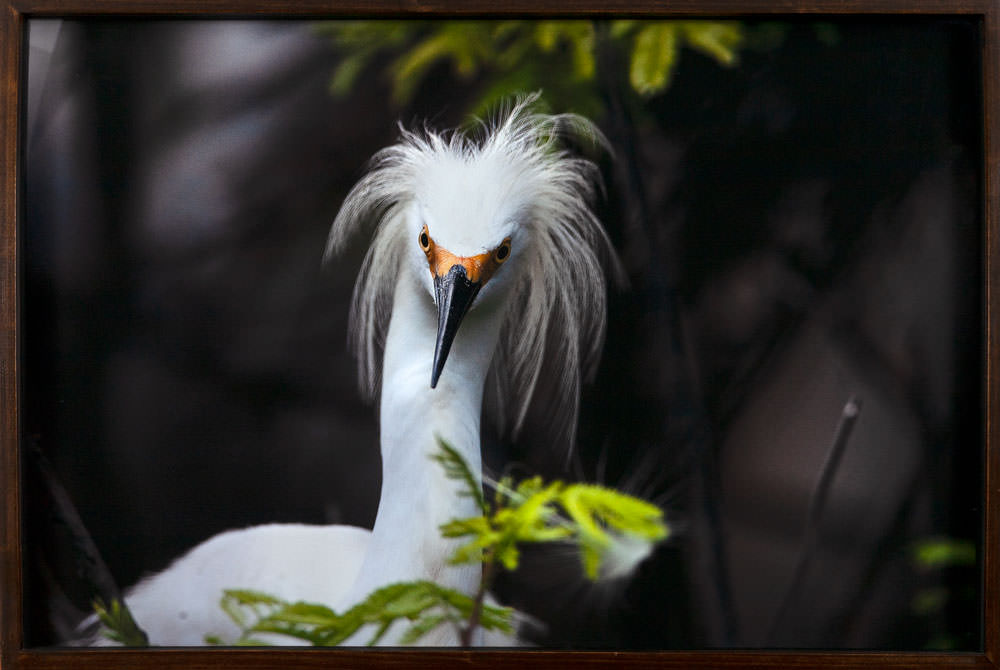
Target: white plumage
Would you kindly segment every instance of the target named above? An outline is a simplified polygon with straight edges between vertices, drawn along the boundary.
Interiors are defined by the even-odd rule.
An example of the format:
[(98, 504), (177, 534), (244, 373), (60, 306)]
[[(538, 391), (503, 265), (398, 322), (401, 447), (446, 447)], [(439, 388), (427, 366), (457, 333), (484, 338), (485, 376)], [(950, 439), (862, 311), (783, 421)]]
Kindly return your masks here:
[[(520, 100), (490, 125), (480, 124), (477, 137), (465, 133), (402, 132), (400, 142), (376, 154), (369, 171), (348, 195), (331, 231), (325, 256), (332, 257), (357, 230), (373, 224), (375, 233), (355, 288), (349, 341), (358, 358), (361, 388), (371, 398), (379, 396), (383, 483), (373, 531), (343, 526), (266, 525), (223, 533), (199, 545), (167, 569), (133, 587), (126, 599), (138, 622), (156, 645), (203, 645), (206, 633), (233, 640), (238, 631), (218, 605), (223, 588), (255, 589), (287, 599), (320, 602), (341, 611), (382, 585), (402, 580), (430, 579), (472, 594), (479, 581), (479, 567), (447, 565), (454, 543), (440, 537), (438, 526), (452, 518), (476, 514), (471, 500), (456, 496), (458, 488), (429, 457), (440, 436), (460, 451), (478, 477), (481, 473), (480, 421), (487, 384), (498, 423), (514, 433), (521, 426), (541, 375), (554, 375), (559, 396), (545, 399), (553, 425), (571, 444), (575, 430), (581, 380), (594, 368), (600, 352), (605, 326), (605, 285), (602, 260), (618, 271), (611, 245), (589, 206), (599, 177), (596, 165), (563, 150), (559, 140), (568, 132), (603, 143), (601, 135), (588, 121), (573, 115), (546, 116), (531, 111), (538, 95)], [(442, 626), (422, 644), (457, 644), (453, 630)]]

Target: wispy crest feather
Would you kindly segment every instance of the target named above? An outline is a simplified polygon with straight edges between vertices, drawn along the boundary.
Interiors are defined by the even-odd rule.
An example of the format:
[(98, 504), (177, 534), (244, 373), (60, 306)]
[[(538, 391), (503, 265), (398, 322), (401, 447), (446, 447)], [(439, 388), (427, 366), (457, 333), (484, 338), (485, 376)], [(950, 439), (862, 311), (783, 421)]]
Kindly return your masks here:
[(490, 122), (479, 124), (480, 137), (473, 132), (412, 132), (401, 127), (400, 141), (374, 155), (368, 172), (350, 191), (332, 226), (325, 257), (337, 253), (356, 230), (374, 224), (373, 239), (354, 290), (349, 342), (358, 360), (360, 389), (371, 399), (378, 394), (384, 345), (390, 317), (397, 273), (385, 269), (400, 267), (407, 240), (404, 212), (419, 197), (425, 173), (438, 161), (496, 161), (515, 170), (518, 188), (508, 196), (517, 199), (518, 225), (528, 228), (529, 245), (518, 253), (526, 254), (510, 300), (487, 383), (495, 420), (501, 429), (516, 434), (522, 426), (543, 373), (558, 380), (556, 397), (534, 399), (544, 403), (550, 424), (571, 446), (575, 439), (581, 385), (596, 369), (604, 339), (606, 315), (605, 265), (619, 279), (622, 273), (611, 243), (590, 207), (601, 179), (596, 164), (571, 153), (561, 145), (565, 136), (574, 135), (607, 146), (602, 134), (590, 121), (575, 115), (546, 115), (534, 111), (538, 93), (520, 99)]

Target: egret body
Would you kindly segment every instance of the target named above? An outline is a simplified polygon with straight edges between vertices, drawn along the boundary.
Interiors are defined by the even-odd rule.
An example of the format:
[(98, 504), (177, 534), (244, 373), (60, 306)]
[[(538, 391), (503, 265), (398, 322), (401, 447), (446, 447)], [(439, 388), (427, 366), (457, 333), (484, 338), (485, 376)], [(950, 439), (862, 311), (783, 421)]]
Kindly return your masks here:
[[(480, 566), (448, 566), (455, 541), (442, 538), (438, 527), (451, 519), (478, 514), (471, 499), (456, 495), (459, 488), (430, 457), (440, 437), (459, 450), (475, 476), (481, 477), (480, 422), (485, 400), (501, 428), (513, 433), (519, 429), (542, 373), (556, 377), (558, 394), (543, 399), (551, 424), (572, 443), (581, 381), (596, 364), (603, 338), (605, 318), (604, 260), (615, 263), (611, 245), (589, 206), (599, 174), (593, 163), (569, 153), (559, 145), (564, 134), (574, 133), (600, 141), (599, 131), (581, 117), (540, 115), (531, 111), (536, 95), (519, 101), (493, 124), (471, 134), (402, 131), (400, 142), (376, 154), (369, 171), (349, 193), (332, 227), (326, 257), (336, 254), (356, 230), (374, 224), (374, 235), (354, 292), (350, 341), (358, 359), (361, 388), (370, 397), (379, 399), (382, 487), (374, 529), (276, 524), (225, 532), (199, 545), (164, 571), (137, 584), (126, 599), (137, 621), (156, 645), (200, 645), (207, 633), (230, 641), (240, 633), (218, 605), (224, 588), (254, 589), (286, 599), (323, 603), (341, 612), (378, 587), (404, 580), (427, 579), (473, 594), (479, 584)], [(443, 625), (420, 642), (429, 645), (458, 644), (455, 631)]]

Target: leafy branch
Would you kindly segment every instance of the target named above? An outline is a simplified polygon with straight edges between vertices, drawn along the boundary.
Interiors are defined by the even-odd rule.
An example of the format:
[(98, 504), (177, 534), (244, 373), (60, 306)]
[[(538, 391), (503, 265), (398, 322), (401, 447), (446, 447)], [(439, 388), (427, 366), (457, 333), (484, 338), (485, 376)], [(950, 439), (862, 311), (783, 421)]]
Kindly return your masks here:
[[(468, 542), (457, 549), (451, 558), (451, 563), (497, 562), (508, 570), (517, 570), (520, 554), (518, 547), (521, 543), (572, 542), (579, 546), (585, 574), (593, 581), (600, 577), (602, 564), (614, 558), (618, 543), (627, 538), (637, 539), (649, 545), (666, 538), (669, 532), (658, 507), (615, 490), (592, 484), (568, 484), (558, 481), (546, 484), (537, 475), (515, 485), (510, 478), (504, 478), (496, 486), (495, 498), (492, 505), (483, 504), (484, 515), (449, 522), (441, 527), (443, 537), (469, 538)], [(449, 461), (449, 468), (458, 469), (465, 464), (460, 455), (442, 441), (437, 459)]]
[(480, 115), (514, 93), (544, 89), (554, 105), (596, 117), (603, 111), (597, 78), (602, 39), (627, 55), (627, 79), (634, 94), (645, 99), (662, 93), (668, 88), (684, 47), (700, 53), (726, 68), (738, 64), (740, 48), (747, 42), (746, 30), (741, 22), (697, 20), (615, 20), (607, 23), (608, 30), (599, 30), (596, 22), (584, 20), (520, 20), (474, 21), (451, 20), (447, 21), (336, 21), (316, 24), (316, 32), (331, 39), (343, 54), (330, 80), (330, 91), (339, 97), (348, 94), (381, 54), (390, 58), (382, 74), (390, 84), (392, 101), (399, 106), (407, 105), (435, 66), (447, 63), (457, 78), (466, 82), (480, 76), (483, 81), (473, 111)]
[[(495, 496), (492, 506), (479, 496), (481, 516), (455, 520), (441, 526), (442, 536), (469, 540), (455, 551), (450, 561), (454, 564), (482, 562), (484, 567), (475, 598), (473, 612), (461, 634), (463, 646), (471, 644), (475, 630), (481, 623), (479, 616), (499, 565), (510, 571), (517, 570), (520, 557), (519, 545), (523, 543), (574, 542), (580, 549), (585, 575), (594, 582), (602, 576), (614, 577), (630, 572), (650, 551), (653, 543), (666, 538), (669, 533), (660, 509), (649, 503), (605, 487), (585, 484), (568, 484), (558, 481), (546, 484), (537, 476), (515, 485), (510, 478), (504, 478), (495, 486)], [(466, 482), (469, 495), (481, 495), (461, 455), (444, 441), (439, 440), (440, 452), (435, 456), (444, 466), (449, 477)], [(638, 547), (639, 551), (621, 552), (620, 547)], [(601, 567), (608, 564), (613, 566), (602, 574)]]
[[(300, 602), (288, 602), (263, 593), (245, 590), (225, 590), (220, 606), (241, 629), (241, 634), (235, 645), (240, 646), (256, 646), (269, 644), (259, 634), (278, 634), (302, 640), (316, 646), (336, 646), (347, 640), (367, 626), (375, 626), (367, 645), (374, 645), (381, 641), (392, 625), (398, 621), (406, 621), (408, 626), (398, 641), (404, 645), (413, 644), (426, 634), (444, 624), (459, 626), (471, 617), (475, 604), (469, 596), (428, 581), (416, 581), (392, 584), (374, 591), (363, 601), (341, 614), (323, 605)], [(508, 634), (512, 632), (510, 608), (483, 605), (478, 615), (480, 625), (487, 630), (497, 630)], [(205, 641), (217, 644), (224, 643), (218, 637), (208, 636)]]

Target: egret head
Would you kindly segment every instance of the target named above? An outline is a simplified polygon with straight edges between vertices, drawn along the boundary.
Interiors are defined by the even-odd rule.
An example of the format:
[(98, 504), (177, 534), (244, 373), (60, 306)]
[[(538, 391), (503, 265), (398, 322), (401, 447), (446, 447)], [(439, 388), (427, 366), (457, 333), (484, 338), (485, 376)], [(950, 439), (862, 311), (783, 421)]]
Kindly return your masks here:
[(505, 315), (490, 375), (500, 425), (518, 429), (544, 364), (563, 381), (561, 397), (553, 401), (554, 419), (575, 426), (580, 380), (594, 368), (603, 340), (605, 321), (605, 262), (620, 273), (609, 240), (589, 207), (600, 178), (596, 164), (565, 149), (563, 139), (572, 134), (602, 145), (605, 140), (590, 122), (575, 115), (546, 115), (533, 112), (537, 94), (519, 100), (490, 123), (481, 123), (476, 131), (442, 133), (401, 131), (400, 142), (377, 153), (370, 169), (348, 195), (331, 229), (326, 256), (336, 252), (356, 228), (372, 222), (376, 231), (355, 289), (350, 340), (358, 356), (362, 389), (373, 396), (379, 384), (381, 354), (397, 281), (406, 280), (421, 284), (438, 311), (437, 345), (429, 385), (436, 385), (464, 317), (471, 311), (501, 309)]
[[(512, 246), (510, 234), (493, 247), (485, 250), (474, 249), (467, 255), (456, 254), (438, 242), (432, 234), (427, 223), (423, 223), (417, 236), (418, 246), (424, 254), (433, 287), (433, 296), (438, 312), (438, 326), (430, 386), (435, 387), (448, 356), (451, 346), (462, 320), (474, 303), (480, 292), (499, 270), (511, 257)], [(425, 220), (431, 217), (425, 213), (419, 220)], [(415, 266), (419, 267), (423, 264), (418, 260)]]

